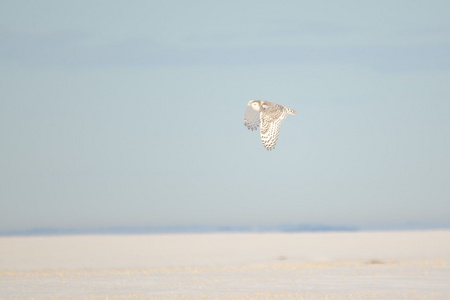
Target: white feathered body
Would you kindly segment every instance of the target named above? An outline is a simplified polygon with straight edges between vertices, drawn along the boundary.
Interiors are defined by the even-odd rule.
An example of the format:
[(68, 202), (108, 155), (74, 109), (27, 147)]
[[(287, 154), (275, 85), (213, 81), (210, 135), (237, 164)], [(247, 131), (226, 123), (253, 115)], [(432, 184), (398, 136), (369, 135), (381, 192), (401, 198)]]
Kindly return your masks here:
[(269, 151), (275, 148), (278, 137), (281, 124), (288, 114), (294, 115), (296, 114), (295, 110), (264, 100), (253, 100), (248, 102), (244, 118), (244, 125), (250, 130), (256, 130), (261, 125), (260, 133), (263, 146)]

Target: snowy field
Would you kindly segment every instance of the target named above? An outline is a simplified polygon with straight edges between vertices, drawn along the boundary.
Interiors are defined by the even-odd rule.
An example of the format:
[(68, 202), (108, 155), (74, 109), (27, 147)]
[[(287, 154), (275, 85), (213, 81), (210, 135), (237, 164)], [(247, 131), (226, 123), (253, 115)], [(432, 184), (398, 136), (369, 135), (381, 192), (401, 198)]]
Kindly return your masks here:
[(314, 233), (244, 233), (222, 234), (112, 235), (57, 236), (31, 237), (0, 237), (0, 299), (338, 299), (450, 299), (450, 230), (436, 231), (368, 232)]

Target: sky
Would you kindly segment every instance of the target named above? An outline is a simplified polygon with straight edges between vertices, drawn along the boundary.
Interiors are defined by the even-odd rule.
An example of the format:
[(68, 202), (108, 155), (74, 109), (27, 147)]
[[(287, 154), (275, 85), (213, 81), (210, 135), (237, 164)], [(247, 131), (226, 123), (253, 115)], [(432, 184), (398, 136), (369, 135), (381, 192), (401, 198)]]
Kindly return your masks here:
[[(156, 226), (248, 226), (308, 223), (366, 227), (402, 224), (450, 224), (450, 5), (448, 1), (198, 1), (12, 1), (0, 0), (0, 231), (40, 228), (94, 228)], [(258, 133), (247, 130), (242, 121), (248, 100), (267, 100), (295, 109), (298, 115), (288, 117), (282, 125), (277, 147), (269, 152), (263, 148)]]

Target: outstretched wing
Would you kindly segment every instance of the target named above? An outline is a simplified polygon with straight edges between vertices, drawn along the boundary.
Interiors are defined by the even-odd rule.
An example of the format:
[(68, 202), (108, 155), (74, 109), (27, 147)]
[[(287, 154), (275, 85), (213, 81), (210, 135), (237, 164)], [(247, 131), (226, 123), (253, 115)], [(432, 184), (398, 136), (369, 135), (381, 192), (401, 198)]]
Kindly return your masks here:
[(255, 130), (259, 127), (260, 123), (260, 113), (259, 111), (255, 111), (251, 106), (247, 106), (244, 117), (244, 125), (250, 130)]
[(264, 147), (269, 151), (274, 149), (276, 145), (278, 138), (281, 124), (284, 120), (286, 118), (287, 112), (283, 107), (279, 105), (268, 107), (261, 113), (261, 140)]

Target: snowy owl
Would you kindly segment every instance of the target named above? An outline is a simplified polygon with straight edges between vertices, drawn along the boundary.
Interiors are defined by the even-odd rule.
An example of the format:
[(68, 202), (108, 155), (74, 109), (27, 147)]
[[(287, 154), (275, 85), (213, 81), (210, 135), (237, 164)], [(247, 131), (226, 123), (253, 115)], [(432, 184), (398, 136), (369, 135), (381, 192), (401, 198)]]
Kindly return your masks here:
[(269, 151), (274, 149), (277, 141), (281, 124), (285, 119), (287, 114), (295, 115), (297, 113), (292, 109), (288, 108), (281, 105), (262, 100), (253, 100), (248, 102), (244, 118), (244, 125), (250, 130), (257, 130), (261, 122), (261, 127), (260, 131), (262, 144)]

